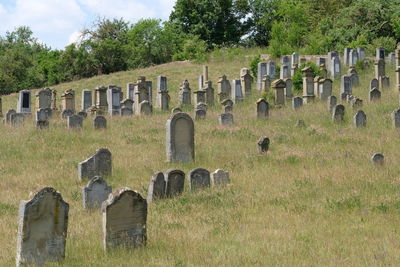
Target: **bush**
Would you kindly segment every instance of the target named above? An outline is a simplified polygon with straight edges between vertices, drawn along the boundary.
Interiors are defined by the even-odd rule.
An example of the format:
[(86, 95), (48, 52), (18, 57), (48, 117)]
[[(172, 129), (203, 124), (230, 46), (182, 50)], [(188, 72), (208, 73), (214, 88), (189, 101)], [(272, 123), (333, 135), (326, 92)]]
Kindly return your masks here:
[(253, 75), (253, 76), (257, 78), (258, 72), (258, 63), (261, 62), (261, 56), (259, 55), (255, 57), (251, 60), (250, 64), (250, 68), (251, 72)]
[(322, 72), (320, 71), (318, 66), (315, 63), (311, 62), (306, 62), (305, 64), (301, 64), (297, 70), (296, 71), (292, 78), (293, 85), (294, 91), (299, 92), (300, 92), (304, 89), (303, 88), (302, 71), (301, 70), (306, 67), (309, 66), (313, 69), (315, 76), (322, 76)]
[(189, 38), (185, 41), (181, 52), (178, 53), (173, 56), (173, 60), (181, 60), (179, 61), (186, 60), (193, 60), (199, 62), (203, 62), (207, 60), (207, 54), (206, 56), (207, 47), (206, 42), (202, 40), (200, 40), (198, 36), (194, 36), (193, 38)]

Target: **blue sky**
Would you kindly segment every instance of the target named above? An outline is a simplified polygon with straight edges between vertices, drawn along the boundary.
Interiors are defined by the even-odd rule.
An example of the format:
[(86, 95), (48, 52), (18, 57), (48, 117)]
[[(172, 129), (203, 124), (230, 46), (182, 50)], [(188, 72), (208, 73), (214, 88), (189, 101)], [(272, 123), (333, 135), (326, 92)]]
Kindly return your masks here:
[(5, 32), (14, 30), (17, 26), (29, 26), (33, 32), (35, 37), (44, 43), (54, 48), (61, 49), (78, 38), (80, 30), (86, 27), (90, 27), (97, 17), (120, 18), (130, 22), (135, 22), (143, 18), (158, 18), (163, 20), (167, 20), (176, 0), (0, 0), (0, 35), (4, 36)]

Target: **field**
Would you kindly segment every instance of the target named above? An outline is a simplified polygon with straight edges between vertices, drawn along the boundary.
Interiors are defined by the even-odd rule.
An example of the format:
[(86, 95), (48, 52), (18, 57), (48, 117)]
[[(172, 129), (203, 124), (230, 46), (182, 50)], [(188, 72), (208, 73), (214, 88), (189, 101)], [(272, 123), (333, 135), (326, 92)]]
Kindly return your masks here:
[[(352, 122), (355, 111), (347, 103), (345, 124), (334, 124), (324, 102), (308, 105), (297, 111), (292, 111), (289, 103), (286, 108), (272, 109), (268, 120), (256, 120), (255, 101), (262, 96), (253, 85), (253, 95), (234, 107), (234, 127), (220, 128), (217, 117), (222, 111), (220, 104), (208, 110), (206, 121), (195, 121), (196, 162), (189, 164), (166, 164), (165, 145), (165, 124), (171, 113), (156, 111), (152, 117), (108, 118), (108, 130), (94, 131), (90, 116), (85, 121), (82, 131), (67, 131), (65, 122), (58, 118), (51, 120), (49, 130), (37, 130), (32, 119), (19, 129), (0, 124), (0, 175), (1, 183), (0, 206), (0, 266), (14, 266), (15, 262), (18, 210), (20, 200), (29, 198), (29, 192), (48, 185), (56, 188), (70, 205), (66, 258), (59, 266), (313, 266), (396, 266), (400, 261), (400, 163), (400, 132), (392, 128), (390, 113), (399, 107), (399, 94), (392, 89), (383, 91), (381, 102), (368, 103), (369, 83), (374, 74), (371, 69), (364, 72), (359, 71), (361, 86), (352, 90), (353, 94), (364, 100), (363, 109), (367, 115), (367, 128), (356, 129)], [(148, 241), (147, 247), (133, 251), (119, 250), (107, 254), (103, 252), (101, 214), (86, 212), (82, 206), (81, 188), (86, 184), (77, 179), (77, 164), (90, 156), (100, 147), (106, 147), (113, 153), (113, 176), (106, 180), (115, 189), (124, 186), (137, 190), (145, 197), (151, 175), (155, 172), (175, 168), (188, 172), (197, 166), (213, 171), (219, 168), (230, 171), (232, 184), (225, 188), (213, 188), (193, 193), (186, 190), (182, 196), (149, 204), (147, 225)], [(93, 89), (97, 86), (113, 84), (125, 89), (128, 82), (134, 82), (140, 74), (153, 81), (153, 89), (158, 75), (167, 76), (172, 106), (176, 106), (179, 84), (187, 78), (193, 91), (197, 90), (198, 78), (202, 71), (202, 65), (188, 62), (177, 62), (143, 69), (101, 76), (55, 86), (59, 97), (64, 89), (73, 88), (77, 92), (76, 105), (80, 108), (80, 92), (84, 89)], [(250, 50), (234, 55), (219, 55), (208, 62), (210, 78), (216, 91), (218, 77), (225, 73), (229, 80), (239, 76), (241, 67), (248, 67), (253, 54), (260, 51)], [(272, 139), (268, 155), (258, 155), (257, 139), (264, 135)], [(376, 152), (384, 153), (386, 162), (382, 168), (375, 168), (369, 158)], [(16, 107), (17, 95), (3, 97), (3, 115), (8, 109)], [(395, 83), (394, 67), (386, 67), (393, 88)], [(305, 120), (306, 128), (298, 128), (294, 125), (299, 118)], [(339, 81), (334, 82), (334, 95), (339, 96)]]

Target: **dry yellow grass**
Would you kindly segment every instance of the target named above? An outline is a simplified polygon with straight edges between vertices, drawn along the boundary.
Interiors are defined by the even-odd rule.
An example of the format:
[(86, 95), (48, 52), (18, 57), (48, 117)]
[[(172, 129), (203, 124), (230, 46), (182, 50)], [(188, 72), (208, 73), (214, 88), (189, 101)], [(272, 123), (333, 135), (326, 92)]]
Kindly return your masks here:
[[(165, 124), (170, 113), (156, 112), (152, 117), (108, 118), (108, 130), (94, 131), (91, 118), (85, 119), (82, 132), (67, 131), (65, 122), (57, 118), (51, 121), (49, 130), (36, 130), (30, 120), (23, 129), (0, 125), (0, 177), (1, 181), (0, 208), (0, 266), (15, 265), (18, 207), (20, 199), (27, 199), (30, 191), (49, 185), (60, 191), (70, 206), (66, 259), (58, 265), (67, 266), (270, 266), (395, 266), (400, 262), (400, 241), (398, 237), (400, 216), (400, 149), (400, 132), (391, 127), (390, 112), (399, 107), (398, 93), (391, 90), (383, 91), (381, 102), (370, 104), (367, 100), (369, 84), (372, 74), (370, 70), (361, 75), (361, 86), (354, 89), (354, 94), (363, 99), (368, 122), (366, 129), (355, 129), (352, 124), (353, 110), (346, 104), (346, 124), (332, 124), (325, 103), (315, 103), (295, 112), (288, 108), (271, 110), (269, 120), (257, 121), (254, 102), (261, 96), (254, 89), (252, 96), (234, 107), (235, 127), (223, 129), (218, 126), (217, 115), (223, 110), (218, 106), (211, 109), (206, 120), (195, 122), (196, 162), (191, 164), (170, 164), (165, 162)], [(148, 212), (148, 244), (146, 248), (133, 251), (120, 250), (106, 255), (102, 249), (101, 215), (97, 212), (89, 213), (82, 209), (81, 188), (85, 184), (77, 180), (77, 163), (92, 155), (99, 147), (108, 147), (113, 154), (113, 176), (107, 180), (115, 189), (124, 185), (137, 190), (145, 197), (149, 180), (154, 172), (174, 168), (183, 169), (186, 173), (194, 167), (202, 167), (211, 171), (220, 168), (230, 171), (233, 186), (221, 189), (215, 188), (194, 193), (185, 192), (182, 196), (150, 204)], [(197, 78), (202, 70), (201, 65), (184, 62), (179, 62), (63, 84), (55, 87), (60, 92), (67, 88), (74, 88), (79, 96), (82, 89), (92, 89), (99, 85), (114, 84), (125, 88), (127, 82), (135, 81), (140, 74), (155, 82), (157, 75), (166, 75), (173, 105), (177, 103), (179, 83), (189, 78), (192, 90), (197, 90)], [(212, 60), (208, 64), (211, 78), (216, 89), (216, 78), (226, 72), (229, 79), (239, 76), (240, 68), (248, 66), (250, 57), (239, 56), (230, 61)], [(264, 134), (272, 140), (268, 156), (258, 156), (256, 142)], [(386, 158), (385, 167), (378, 169), (373, 167), (369, 159), (374, 152), (382, 152)], [(3, 112), (16, 106), (16, 95), (3, 97)], [(307, 127), (303, 129), (294, 127), (297, 119), (304, 119)], [(335, 81), (334, 94), (339, 96), (339, 83)], [(386, 68), (394, 85), (393, 69)], [(80, 108), (80, 97), (76, 104)]]

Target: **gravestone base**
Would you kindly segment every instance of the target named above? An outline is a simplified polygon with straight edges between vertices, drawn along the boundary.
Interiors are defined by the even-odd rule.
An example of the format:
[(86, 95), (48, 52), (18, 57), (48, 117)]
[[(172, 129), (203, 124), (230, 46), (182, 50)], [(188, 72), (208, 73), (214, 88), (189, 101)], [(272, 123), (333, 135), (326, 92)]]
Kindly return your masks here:
[(304, 104), (313, 103), (315, 100), (315, 96), (303, 96), (303, 102)]

